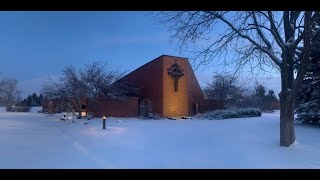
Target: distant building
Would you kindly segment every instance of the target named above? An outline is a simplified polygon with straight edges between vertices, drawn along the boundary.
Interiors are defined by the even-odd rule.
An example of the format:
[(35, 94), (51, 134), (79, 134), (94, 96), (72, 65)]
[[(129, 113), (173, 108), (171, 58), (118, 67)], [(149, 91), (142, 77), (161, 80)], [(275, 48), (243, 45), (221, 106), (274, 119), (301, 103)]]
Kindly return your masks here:
[[(131, 72), (116, 82), (116, 83), (123, 82), (130, 82), (140, 89), (139, 90), (138, 94), (132, 95), (136, 97), (129, 97), (123, 100), (113, 100), (106, 98), (99, 98), (95, 104), (87, 106), (85, 105), (91, 104), (87, 101), (83, 101), (87, 112), (93, 112), (95, 116), (99, 116), (103, 115), (117, 117), (124, 117), (122, 116), (133, 117), (138, 116), (138, 109), (139, 105), (143, 100), (147, 99), (151, 100), (152, 112), (158, 114), (163, 117), (173, 117), (190, 116), (200, 113), (202, 105), (207, 104), (204, 100), (204, 96), (189, 62), (186, 58), (172, 56), (166, 55), (162, 55)], [(214, 102), (214, 107), (209, 108), (211, 109), (223, 107), (223, 103), (218, 103)], [(44, 103), (44, 109), (51, 110), (48, 103)]]

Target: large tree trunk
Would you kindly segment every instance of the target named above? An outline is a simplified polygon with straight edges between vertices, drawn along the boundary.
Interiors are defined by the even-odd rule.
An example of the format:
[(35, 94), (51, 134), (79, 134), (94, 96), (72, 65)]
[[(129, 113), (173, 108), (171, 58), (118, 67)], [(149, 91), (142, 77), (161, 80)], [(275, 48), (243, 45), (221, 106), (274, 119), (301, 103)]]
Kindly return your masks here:
[(293, 98), (289, 98), (292, 92), (292, 86), (291, 82), (292, 82), (291, 78), (293, 78), (288, 72), (282, 71), (281, 74), (281, 78), (282, 90), (280, 94), (280, 146), (284, 146), (287, 147), (291, 145), (295, 141), (294, 120), (294, 102)]
[[(281, 79), (281, 83), (282, 89), (280, 95), (280, 146), (284, 146), (287, 147), (294, 143), (295, 139), (294, 122), (294, 99), (292, 94), (293, 90), (294, 74), (294, 60), (295, 50), (292, 45), (285, 45), (285, 48), (282, 53)], [(283, 15), (285, 35), (285, 42), (289, 42), (295, 39), (294, 35), (295, 29), (291, 24), (292, 12), (291, 14), (286, 10)]]
[(280, 99), (280, 142), (280, 146), (284, 146), (287, 147), (291, 145), (295, 140), (294, 121), (294, 112), (293, 103), (288, 100), (288, 97), (283, 97), (281, 98)]

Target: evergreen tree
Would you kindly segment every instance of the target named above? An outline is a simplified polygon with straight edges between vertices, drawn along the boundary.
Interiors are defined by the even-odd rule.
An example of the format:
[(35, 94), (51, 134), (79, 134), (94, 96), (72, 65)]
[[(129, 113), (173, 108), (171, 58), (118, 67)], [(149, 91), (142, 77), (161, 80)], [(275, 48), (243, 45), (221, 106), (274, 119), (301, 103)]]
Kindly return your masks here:
[(274, 109), (274, 105), (277, 101), (277, 99), (275, 95), (273, 90), (269, 90), (267, 95), (266, 95), (265, 99), (264, 103), (265, 101), (265, 106), (266, 110), (271, 111)]
[(28, 106), (28, 102), (27, 99), (24, 99), (22, 103), (23, 106)]
[(30, 95), (25, 99), (20, 101), (19, 104), (21, 106), (29, 106), (27, 107), (34, 106), (41, 106), (42, 104), (42, 102), (45, 98), (41, 93), (38, 97), (36, 93), (32, 93), (34, 94)]
[(27, 105), (26, 103), (27, 106), (31, 106), (32, 102), (32, 96), (30, 94), (27, 98)]
[(41, 93), (38, 98), (38, 105), (41, 106), (44, 99), (44, 97)]
[(259, 108), (263, 111), (268, 112), (273, 111), (274, 107), (274, 105), (278, 100), (276, 96), (275, 95), (273, 90), (269, 90), (267, 94), (266, 93), (266, 89), (263, 85), (259, 84), (257, 84), (255, 88), (254, 97), (253, 97), (255, 102), (255, 106)]
[(310, 70), (304, 79), (302, 88), (300, 90), (299, 95), (297, 99), (297, 103), (298, 105), (296, 109), (297, 117), (298, 122), (305, 123), (309, 123), (311, 124), (316, 123), (320, 123), (320, 69), (320, 64), (318, 63), (313, 63), (309, 69)]
[(31, 101), (31, 106), (38, 106), (39, 105), (38, 102), (38, 97), (36, 93), (33, 93)]
[[(302, 86), (299, 91), (296, 101), (296, 105), (297, 121), (302, 123), (311, 124), (316, 124), (320, 123), (320, 36), (318, 32), (315, 40), (312, 44), (311, 55), (311, 59), (310, 57), (311, 63), (307, 67), (307, 72), (304, 78)], [(314, 28), (319, 30), (320, 23), (318, 21), (318, 26)]]
[(265, 95), (266, 91), (264, 86), (260, 84), (257, 84), (255, 88), (255, 94), (254, 92), (255, 96), (256, 106), (262, 110), (266, 109), (264, 107), (264, 105)]

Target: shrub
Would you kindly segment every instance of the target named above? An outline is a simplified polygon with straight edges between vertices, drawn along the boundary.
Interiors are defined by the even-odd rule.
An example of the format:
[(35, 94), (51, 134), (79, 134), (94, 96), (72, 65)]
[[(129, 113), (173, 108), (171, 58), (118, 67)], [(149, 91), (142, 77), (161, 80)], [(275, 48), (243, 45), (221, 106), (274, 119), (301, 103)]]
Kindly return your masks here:
[(260, 109), (256, 108), (245, 108), (243, 109), (233, 109), (221, 110), (217, 110), (205, 113), (206, 114), (201, 115), (202, 118), (213, 119), (223, 119), (236, 118), (253, 117), (257, 117), (261, 116), (262, 112)]
[(61, 102), (63, 103), (58, 103), (55, 107), (55, 112), (59, 113), (66, 112), (71, 112), (72, 108), (72, 106), (71, 102)]
[(31, 107), (25, 106), (6, 106), (6, 111), (9, 112), (29, 112), (31, 109)]
[(139, 104), (139, 117), (144, 119), (148, 118), (149, 113), (152, 113), (152, 101), (151, 103), (150, 99), (146, 98)]

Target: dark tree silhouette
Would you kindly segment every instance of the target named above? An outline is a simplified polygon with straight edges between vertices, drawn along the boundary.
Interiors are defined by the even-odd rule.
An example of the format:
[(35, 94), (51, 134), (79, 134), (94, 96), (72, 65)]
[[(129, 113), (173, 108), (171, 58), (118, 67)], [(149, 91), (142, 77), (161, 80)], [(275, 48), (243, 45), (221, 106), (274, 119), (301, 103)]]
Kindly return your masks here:
[(119, 71), (104, 71), (105, 65), (96, 61), (92, 63), (88, 64), (82, 69), (76, 70), (73, 66), (69, 66), (65, 67), (62, 71), (62, 76), (57, 83), (49, 77), (49, 80), (43, 84), (42, 93), (46, 98), (51, 99), (57, 99), (68, 100), (72, 102), (76, 106), (78, 111), (80, 112), (82, 108), (82, 103), (85, 98), (92, 100), (89, 102), (94, 102), (97, 98), (101, 96), (113, 98), (115, 99), (124, 97), (128, 94), (132, 88), (126, 83), (114, 83), (123, 76), (124, 73), (120, 73)]

